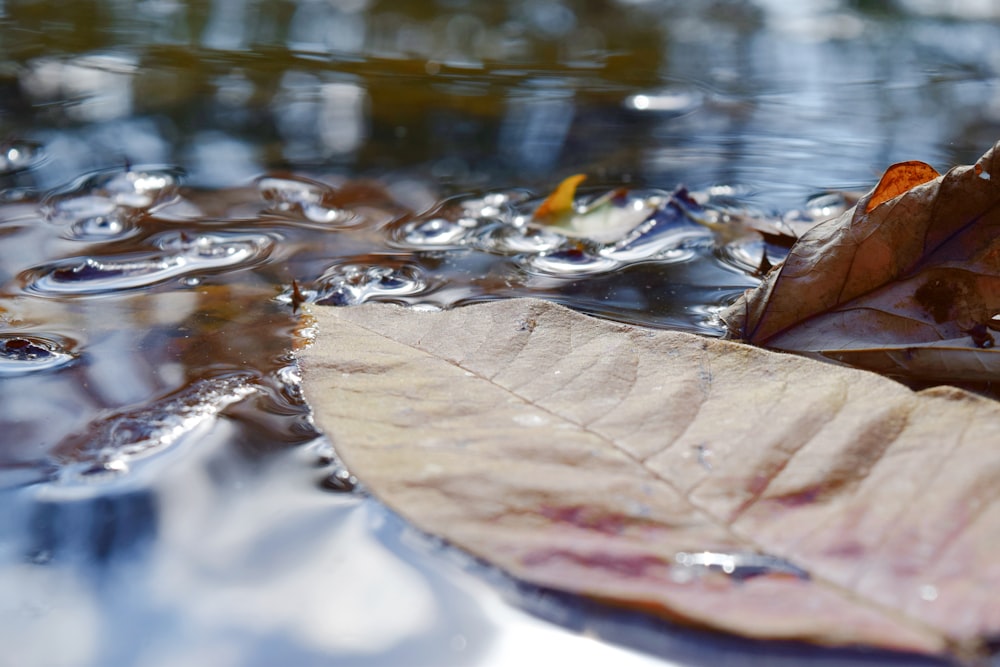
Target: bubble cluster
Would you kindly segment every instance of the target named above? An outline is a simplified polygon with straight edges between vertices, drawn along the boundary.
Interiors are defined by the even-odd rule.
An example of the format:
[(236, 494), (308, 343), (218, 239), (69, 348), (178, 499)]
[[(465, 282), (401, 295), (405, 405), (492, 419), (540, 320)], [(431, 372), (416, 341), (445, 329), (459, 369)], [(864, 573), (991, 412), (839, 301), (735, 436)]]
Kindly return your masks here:
[(491, 252), (516, 255), (526, 271), (563, 278), (608, 274), (633, 264), (647, 261), (674, 262), (689, 260), (694, 253), (689, 246), (711, 242), (713, 232), (691, 217), (698, 205), (687, 197), (684, 190), (670, 195), (657, 191), (635, 191), (602, 197), (598, 208), (577, 215), (566, 225), (545, 225), (532, 220), (531, 210), (537, 202), (527, 201), (509, 221), (498, 221), (484, 230), (477, 238), (476, 247)]
[[(176, 169), (127, 167), (92, 173), (33, 202), (31, 195), (3, 205), (10, 233), (29, 246), (4, 245), (8, 296), (15, 305), (3, 317), (12, 330), (0, 335), (0, 377), (72, 368), (58, 378), (89, 383), (80, 395), (81, 407), (94, 410), (87, 427), (66, 423), (76, 433), (58, 444), (44, 467), (65, 483), (114, 480), (134, 469), (135, 461), (172, 448), (226, 406), (260, 389), (272, 412), (297, 425), (274, 427), (290, 440), (315, 436), (292, 364), (267, 346), (306, 341), (316, 334), (302, 314), (302, 303), (351, 307), (373, 301), (401, 303), (420, 309), (439, 309), (482, 300), (527, 296), (553, 299), (590, 313), (658, 326), (678, 326), (710, 333), (720, 330), (715, 313), (720, 302), (745, 289), (750, 278), (719, 286), (701, 266), (707, 257), (736, 277), (753, 263), (756, 247), (729, 233), (728, 192), (706, 193), (618, 188), (581, 194), (555, 217), (536, 216), (542, 198), (517, 189), (451, 197), (438, 203), (410, 196), (418, 205), (409, 210), (386, 189), (370, 183), (345, 182), (337, 186), (293, 175), (262, 176), (252, 186), (207, 192), (182, 188)], [(349, 492), (358, 482), (342, 465), (324, 472), (323, 488)], [(217, 377), (236, 368), (276, 365), (247, 379)], [(131, 364), (119, 387), (110, 388), (99, 378), (118, 377), (105, 364)], [(833, 210), (836, 200), (812, 201), (803, 219)], [(48, 334), (48, 330), (69, 332), (73, 339)], [(134, 399), (145, 390), (153, 395), (145, 401)]]

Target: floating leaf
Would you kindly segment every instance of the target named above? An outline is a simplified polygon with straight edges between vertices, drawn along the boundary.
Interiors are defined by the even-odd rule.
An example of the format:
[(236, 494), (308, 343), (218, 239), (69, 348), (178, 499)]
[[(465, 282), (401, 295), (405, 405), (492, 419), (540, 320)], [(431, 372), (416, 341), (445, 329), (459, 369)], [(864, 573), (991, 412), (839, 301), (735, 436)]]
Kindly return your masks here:
[(583, 174), (577, 174), (566, 178), (556, 188), (535, 210), (533, 217), (536, 221), (547, 222), (554, 222), (561, 218), (572, 215), (575, 208), (575, 197), (577, 188), (587, 177)]
[(649, 218), (666, 200), (663, 196), (629, 197), (626, 189), (622, 188), (610, 191), (588, 202), (576, 202), (576, 192), (578, 185), (586, 179), (586, 175), (578, 174), (564, 179), (559, 185), (535, 210), (529, 223), (534, 226), (557, 230), (563, 236), (588, 240), (598, 243), (607, 243), (621, 240)]
[(522, 580), (646, 610), (677, 620), (759, 638), (801, 639), (830, 644), (863, 644), (918, 652), (980, 655), (1000, 629), (1000, 569), (994, 556), (1000, 544), (1000, 405), (955, 389), (937, 388), (917, 393), (875, 374), (724, 341), (597, 320), (539, 300), (510, 300), (439, 312), (421, 312), (383, 304), (344, 308), (314, 308), (319, 340), (302, 354), (304, 388), (319, 421), (352, 471), (392, 508), (419, 526), (497, 565)]
[[(761, 286), (745, 295), (722, 315), (734, 337), (778, 349), (817, 353), (912, 377), (929, 380), (979, 380), (1000, 378), (1000, 355), (992, 349), (985, 331), (1000, 310), (1000, 187), (990, 176), (1000, 163), (996, 146), (973, 166), (953, 168), (946, 176), (932, 177), (933, 169), (915, 161), (891, 167), (874, 191), (841, 216), (813, 227), (793, 246), (783, 264), (772, 271)], [(928, 345), (935, 346), (932, 353), (914, 351)]]

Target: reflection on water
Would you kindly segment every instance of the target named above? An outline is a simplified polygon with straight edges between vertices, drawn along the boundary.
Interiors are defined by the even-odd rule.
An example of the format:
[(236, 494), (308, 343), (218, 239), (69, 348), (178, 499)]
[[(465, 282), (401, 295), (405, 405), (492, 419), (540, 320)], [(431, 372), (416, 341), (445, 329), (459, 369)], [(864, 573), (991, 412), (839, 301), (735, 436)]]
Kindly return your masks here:
[[(791, 665), (819, 655), (830, 664), (887, 663), (885, 656), (835, 654), (709, 638), (515, 585), (416, 536), (373, 501), (349, 492), (355, 483), (316, 431), (295, 386), (290, 344), (310, 334), (294, 307), (302, 300), (346, 305), (379, 298), (433, 308), (532, 293), (602, 316), (712, 333), (715, 311), (750, 284), (764, 252), (773, 260), (782, 250), (742, 238), (723, 243), (704, 226), (735, 210), (793, 228), (843, 209), (844, 198), (817, 190), (867, 187), (890, 161), (918, 158), (940, 166), (969, 161), (993, 144), (1000, 129), (1000, 18), (993, 3), (865, 2), (682, 2), (670, 0), (410, 1), (116, 0), (67, 3), (0, 0), (0, 405), (0, 585), (0, 640), (22, 664), (71, 665), (203, 664), (504, 665), (514, 663)], [(643, 213), (624, 235), (584, 239), (529, 223), (535, 195), (577, 171), (591, 175), (584, 197), (626, 184)], [(645, 650), (636, 654), (585, 637), (585, 632)], [(544, 624), (508, 606), (501, 597), (557, 624)]]
[[(119, 1), (50, 8), (46, 3), (11, 2), (5, 9), (0, 57), (17, 66), (3, 70), (5, 133), (42, 142), (53, 159), (20, 183), (54, 188), (92, 169), (131, 163), (183, 165), (204, 186), (235, 185), (269, 168), (307, 165), (361, 172), (414, 169), (461, 190), (485, 184), (541, 186), (556, 172), (587, 166), (604, 178), (705, 187), (714, 183), (746, 184), (789, 206), (814, 189), (864, 184), (888, 163), (917, 156), (932, 162), (968, 161), (992, 143), (1000, 118), (997, 90), (987, 82), (996, 76), (996, 26), (982, 21), (948, 22), (906, 17), (905, 11), (944, 11), (938, 3), (897, 2), (897, 20), (873, 20), (846, 2), (774, 3), (683, 3), (664, 0), (604, 0), (600, 2), (466, 3), (256, 2), (228, 0), (200, 3)], [(949, 3), (956, 14), (985, 3)]]

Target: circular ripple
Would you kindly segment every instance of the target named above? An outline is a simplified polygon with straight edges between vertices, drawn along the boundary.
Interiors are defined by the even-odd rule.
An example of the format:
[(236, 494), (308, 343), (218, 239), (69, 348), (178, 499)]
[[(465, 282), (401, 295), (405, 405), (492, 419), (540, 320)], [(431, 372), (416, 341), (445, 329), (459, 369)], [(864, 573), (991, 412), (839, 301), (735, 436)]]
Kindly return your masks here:
[(389, 266), (346, 264), (335, 267), (322, 276), (318, 283), (316, 303), (327, 305), (356, 305), (370, 300), (389, 299), (417, 294), (427, 289), (427, 282), (419, 268), (411, 265)]
[(541, 254), (535, 256), (527, 257), (524, 263), (525, 268), (531, 272), (560, 277), (575, 277), (593, 275), (608, 272), (620, 266), (619, 262), (612, 259), (573, 249)]
[(246, 267), (266, 257), (274, 241), (265, 235), (229, 234), (218, 233), (197, 235), (171, 234), (162, 236), (155, 242), (162, 252), (132, 253), (107, 257), (83, 257), (66, 260), (29, 270), (23, 276), (28, 290), (41, 295), (94, 295), (146, 287), (171, 279), (199, 273)]
[(56, 339), (35, 335), (21, 335), (8, 333), (0, 335), (0, 377), (8, 377), (49, 370), (67, 365), (76, 359), (76, 355), (71, 352), (68, 344)]
[(292, 219), (327, 226), (352, 226), (362, 222), (362, 218), (353, 212), (333, 205), (332, 200), (334, 193), (333, 189), (321, 183), (302, 178), (268, 176), (258, 179), (257, 184), (258, 190), (265, 201), (269, 204), (271, 211)]

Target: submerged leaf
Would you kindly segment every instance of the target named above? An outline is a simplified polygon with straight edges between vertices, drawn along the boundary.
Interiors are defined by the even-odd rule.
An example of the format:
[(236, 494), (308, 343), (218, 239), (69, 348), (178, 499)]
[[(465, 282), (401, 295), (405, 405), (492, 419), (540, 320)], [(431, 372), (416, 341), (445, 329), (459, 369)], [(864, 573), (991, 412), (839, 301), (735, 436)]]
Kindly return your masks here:
[[(954, 168), (945, 175), (931, 178), (934, 170), (920, 162), (903, 163), (890, 168), (874, 191), (838, 218), (820, 224), (805, 233), (759, 287), (746, 294), (722, 314), (732, 337), (782, 350), (818, 353), (925, 380), (976, 380), (1000, 378), (1000, 354), (993, 350), (982, 333), (1000, 311), (1000, 184), (989, 177), (1000, 168), (1000, 157), (995, 146), (973, 166)], [(891, 359), (930, 344), (936, 348), (933, 354), (920, 353), (921, 362), (892, 364)]]
[(1000, 570), (994, 554), (1000, 545), (1000, 405), (951, 388), (915, 392), (878, 375), (720, 340), (600, 321), (539, 300), (512, 300), (431, 313), (384, 305), (315, 309), (319, 340), (302, 355), (305, 394), (345, 462), (388, 505), (426, 531), (435, 533), (523, 580), (646, 610), (680, 621), (760, 638), (802, 639), (829, 644), (864, 644), (919, 652), (977, 655), (1000, 630)]

